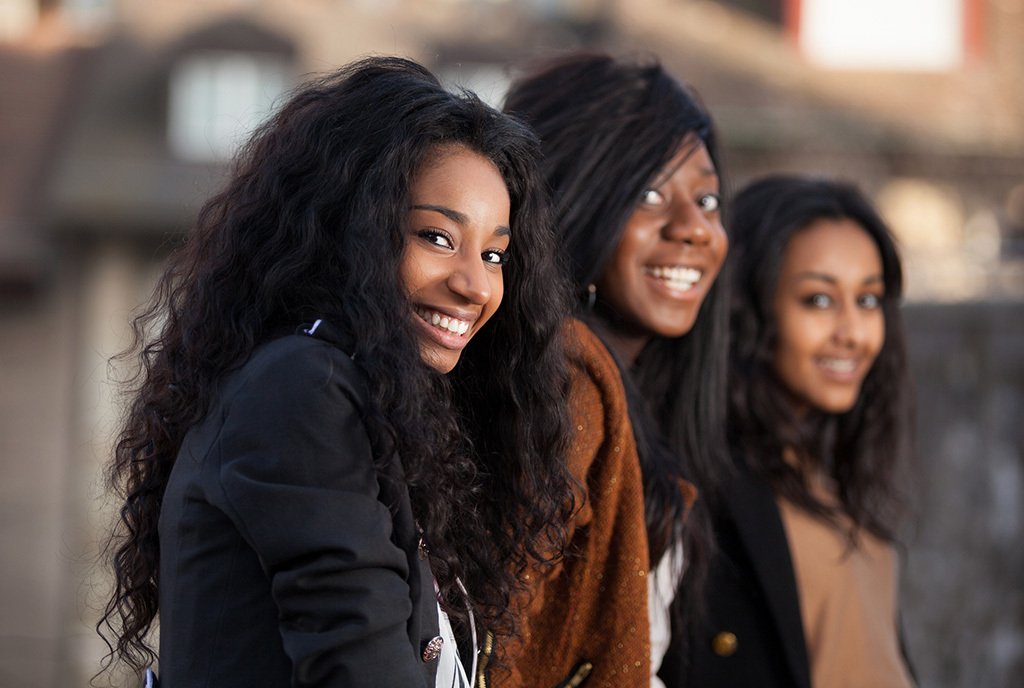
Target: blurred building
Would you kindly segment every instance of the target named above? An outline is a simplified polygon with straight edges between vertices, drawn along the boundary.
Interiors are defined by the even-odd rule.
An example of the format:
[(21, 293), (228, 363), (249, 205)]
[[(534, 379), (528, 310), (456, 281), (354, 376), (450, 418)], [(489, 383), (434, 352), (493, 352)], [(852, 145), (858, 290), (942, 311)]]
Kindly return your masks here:
[[(368, 53), (397, 53), (419, 59), (445, 77), (497, 103), (517, 70), (554, 51), (597, 46), (621, 53), (654, 53), (701, 92), (720, 125), (726, 181), (734, 188), (765, 171), (804, 171), (855, 180), (874, 197), (902, 240), (907, 265), (922, 427), (921, 527), (910, 537), (905, 616), (921, 679), (928, 685), (1005, 685), (1024, 668), (1024, 562), (1017, 551), (1024, 526), (1021, 414), (1024, 409), (1024, 29), (1024, 0), (719, 0), (206, 0), (0, 0), (0, 610), (0, 686), (86, 685), (104, 650), (92, 631), (105, 580), (94, 568), (97, 537), (112, 514), (103, 504), (100, 472), (117, 421), (116, 381), (125, 369), (108, 360), (127, 344), (129, 315), (146, 297), (167, 253), (180, 242), (203, 200), (215, 190), (238, 143), (296, 81)], [(993, 589), (973, 605), (962, 597), (987, 586)]]

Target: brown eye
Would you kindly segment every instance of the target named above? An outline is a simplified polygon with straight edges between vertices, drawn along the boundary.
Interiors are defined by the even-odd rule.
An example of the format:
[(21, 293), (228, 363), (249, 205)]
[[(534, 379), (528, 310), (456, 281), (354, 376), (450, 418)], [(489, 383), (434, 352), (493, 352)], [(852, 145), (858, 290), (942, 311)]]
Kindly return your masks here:
[(710, 213), (718, 211), (720, 206), (720, 197), (716, 194), (705, 194), (698, 199), (698, 203), (702, 210), (707, 213)]
[(436, 230), (426, 229), (416, 232), (417, 236), (429, 243), (442, 248), (453, 249), (453, 244), (451, 238), (443, 232)]
[(873, 310), (880, 308), (882, 304), (882, 296), (875, 294), (866, 294), (860, 297), (859, 302), (862, 308)]
[(645, 189), (641, 195), (641, 203), (650, 207), (659, 207), (665, 204), (665, 198), (663, 194), (656, 189)]
[(828, 309), (832, 304), (832, 299), (828, 295), (821, 293), (817, 293), (808, 296), (803, 299), (803, 303), (809, 307), (816, 309)]
[(504, 265), (507, 261), (508, 257), (506, 251), (494, 250), (488, 250), (483, 253), (482, 256), (485, 262), (491, 264), (499, 266)]

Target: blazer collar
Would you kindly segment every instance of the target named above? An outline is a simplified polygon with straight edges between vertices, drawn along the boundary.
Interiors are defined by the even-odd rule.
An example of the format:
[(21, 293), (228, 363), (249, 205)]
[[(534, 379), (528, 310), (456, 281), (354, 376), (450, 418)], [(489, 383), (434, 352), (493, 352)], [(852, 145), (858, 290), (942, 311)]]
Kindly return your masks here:
[(324, 340), (334, 345), (352, 357), (355, 349), (355, 341), (351, 333), (323, 319), (318, 318), (304, 323), (297, 328), (295, 334), (311, 336)]
[(737, 527), (741, 539), (753, 562), (757, 579), (764, 593), (775, 624), (782, 640), (787, 662), (798, 688), (810, 688), (809, 665), (794, 571), (786, 535), (772, 490), (766, 482), (748, 471), (743, 471), (728, 484), (723, 492), (723, 501)]

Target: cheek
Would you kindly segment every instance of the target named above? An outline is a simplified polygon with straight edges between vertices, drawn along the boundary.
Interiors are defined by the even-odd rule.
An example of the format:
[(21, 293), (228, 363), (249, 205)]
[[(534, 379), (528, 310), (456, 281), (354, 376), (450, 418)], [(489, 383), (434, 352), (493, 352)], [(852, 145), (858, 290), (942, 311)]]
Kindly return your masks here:
[(869, 341), (870, 353), (873, 359), (879, 354), (885, 342), (886, 331), (884, 318), (880, 315), (872, 327), (869, 334)]
[(407, 295), (413, 295), (438, 279), (439, 266), (437, 261), (423, 251), (414, 246), (408, 246), (405, 251), (399, 269), (399, 277)]
[(399, 278), (404, 290), (407, 295), (416, 292), (416, 285), (420, 280), (420, 267), (419, 262), (414, 254), (415, 250), (407, 246), (404, 251), (399, 267)]
[(644, 261), (647, 250), (651, 243), (651, 236), (656, 231), (655, 226), (648, 220), (633, 219), (628, 223), (619, 238), (618, 244), (612, 257), (609, 267), (621, 274), (628, 274)]
[(490, 289), (490, 297), (483, 309), (481, 321), (479, 323), (477, 329), (483, 326), (499, 309), (504, 299), (504, 276), (500, 271), (496, 271), (495, 274), (489, 275), (488, 278)]
[(781, 314), (777, 321), (778, 327), (775, 358), (776, 372), (785, 379), (787, 386), (792, 386), (793, 379), (802, 377), (801, 369), (809, 362), (813, 354), (815, 338), (815, 324), (803, 318), (793, 317), (791, 313)]
[(639, 273), (638, 265), (641, 261), (639, 245), (635, 229), (627, 229), (614, 253), (597, 282), (598, 296), (620, 307), (643, 298), (638, 293), (638, 287), (635, 282)]
[(781, 337), (776, 347), (773, 364), (775, 372), (786, 387), (792, 387), (794, 379), (799, 377), (800, 357), (796, 351), (791, 347), (789, 342), (784, 340)]
[(715, 240), (713, 249), (713, 253), (717, 261), (716, 272), (721, 268), (727, 256), (729, 248), (729, 244), (728, 237), (723, 226), (720, 221), (715, 223)]
[(629, 298), (631, 291), (623, 269), (617, 260), (613, 260), (605, 269), (602, 275), (597, 279), (598, 295), (605, 300), (611, 303), (619, 303)]
[(504, 274), (500, 271), (496, 271), (494, 275), (490, 277), (491, 292), (491, 296), (489, 304), (492, 311), (498, 310), (504, 298), (504, 292), (505, 288), (504, 281)]

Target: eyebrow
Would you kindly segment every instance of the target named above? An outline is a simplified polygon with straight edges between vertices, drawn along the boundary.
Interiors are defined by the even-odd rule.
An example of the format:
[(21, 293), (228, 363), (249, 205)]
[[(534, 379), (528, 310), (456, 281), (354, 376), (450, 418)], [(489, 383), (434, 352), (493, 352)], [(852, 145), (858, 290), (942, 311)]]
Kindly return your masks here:
[[(650, 188), (660, 188), (679, 169), (686, 163), (696, 150), (695, 149), (675, 166), (670, 168), (666, 168), (658, 172), (650, 185)], [(713, 178), (718, 179), (718, 174), (717, 169), (713, 166), (707, 166), (700, 169), (700, 176), (707, 178)]]
[[(451, 208), (445, 206), (430, 204), (417, 204), (412, 206), (412, 209), (431, 211), (439, 213), (458, 224), (464, 226), (469, 224), (469, 219), (465, 214)], [(508, 225), (498, 225), (495, 229), (494, 235), (499, 236), (507, 236), (511, 235), (511, 231)]]
[[(796, 280), (812, 279), (826, 282), (830, 284), (837, 284), (838, 280), (833, 276), (829, 274), (811, 271), (806, 271), (796, 275)], [(882, 275), (871, 275), (863, 280), (862, 284), (884, 283)]]

